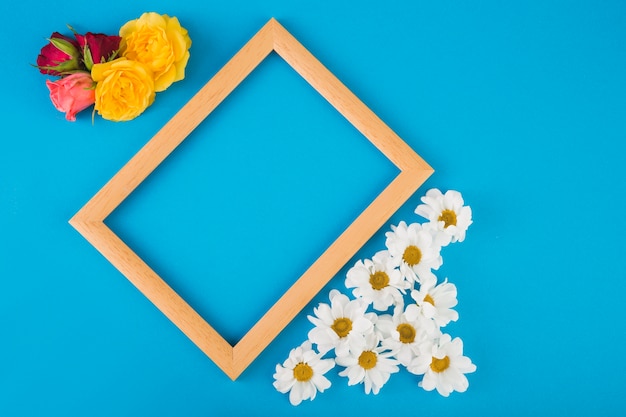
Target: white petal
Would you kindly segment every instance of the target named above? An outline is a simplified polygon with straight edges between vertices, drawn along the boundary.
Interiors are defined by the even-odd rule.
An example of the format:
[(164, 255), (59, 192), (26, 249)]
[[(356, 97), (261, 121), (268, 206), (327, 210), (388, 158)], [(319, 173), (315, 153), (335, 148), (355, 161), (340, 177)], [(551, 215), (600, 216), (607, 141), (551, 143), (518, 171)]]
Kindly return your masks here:
[(335, 353), (337, 357), (343, 357), (348, 355), (350, 351), (350, 345), (349, 343), (351, 339), (349, 337), (345, 337), (347, 338), (340, 339), (338, 343), (336, 344), (335, 349)]
[(276, 380), (283, 381), (287, 381), (293, 379), (293, 370), (284, 368), (279, 365), (276, 365), (276, 372), (273, 376)]
[(301, 384), (302, 383), (296, 383), (291, 390), (289, 394), (289, 399), (291, 404), (295, 406), (299, 405), (302, 401), (302, 394), (303, 388)]
[(356, 300), (353, 300), (346, 304), (343, 310), (343, 317), (347, 317), (353, 321), (359, 317), (363, 315), (363, 309), (360, 302)]
[(368, 332), (372, 330), (373, 326), (372, 322), (368, 319), (364, 317), (358, 317), (352, 324), (352, 332), (355, 332), (363, 334)]
[(335, 366), (335, 360), (331, 359), (321, 359), (316, 365), (314, 368), (315, 374), (318, 374), (323, 375)]
[(296, 382), (297, 381), (293, 378), (292, 378), (288, 380), (278, 380), (274, 381), (273, 385), (278, 392), (284, 393), (288, 392), (293, 386)]
[(381, 387), (384, 385), (385, 381), (382, 373), (376, 367), (369, 370), (368, 373), (371, 379), (373, 386)]
[(349, 355), (340, 355), (342, 356), (337, 356), (335, 360), (337, 364), (341, 366), (346, 367), (356, 366), (358, 362), (357, 358), (353, 356)]
[(331, 382), (326, 378), (323, 376), (315, 374), (311, 380), (315, 386), (320, 392), (324, 392), (324, 390), (329, 388), (331, 386)]
[(374, 395), (375, 394), (379, 393), (375, 386), (373, 386), (371, 379), (368, 373), (365, 373), (364, 380), (364, 385), (365, 393), (368, 394), (372, 391), (372, 388), (376, 388), (375, 389)]
[(344, 312), (344, 303), (340, 302), (343, 301), (343, 294), (339, 294), (334, 298), (332, 303), (331, 304), (331, 313), (333, 318), (335, 319), (340, 318), (344, 318), (345, 317)]
[(304, 400), (309, 399), (313, 399), (314, 398), (316, 393), (316, 389), (314, 385), (309, 381), (305, 382), (301, 382), (303, 388), (302, 393), (302, 399)]
[(349, 385), (354, 385), (360, 383), (364, 379), (366, 374), (364, 369), (357, 365), (350, 368), (347, 375), (349, 379)]
[(314, 311), (315, 315), (324, 323), (327, 325), (332, 325), (334, 321), (331, 310), (330, 306), (327, 304), (320, 304)]
[(425, 374), (420, 384), (421, 387), (427, 391), (431, 391), (435, 389), (437, 384), (436, 385), (436, 380), (434, 376), (430, 372)]

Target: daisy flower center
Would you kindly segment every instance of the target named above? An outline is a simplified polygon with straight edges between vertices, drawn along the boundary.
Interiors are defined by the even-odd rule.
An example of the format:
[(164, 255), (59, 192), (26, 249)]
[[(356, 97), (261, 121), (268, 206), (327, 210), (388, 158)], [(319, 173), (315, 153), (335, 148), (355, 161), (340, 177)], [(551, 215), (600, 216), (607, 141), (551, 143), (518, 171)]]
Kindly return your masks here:
[(424, 297), (423, 301), (429, 303), (434, 306), (435, 305), (435, 301), (434, 300), (431, 296), (432, 295), (428, 294)]
[(411, 325), (407, 323), (402, 323), (397, 326), (397, 330), (399, 333), (399, 338), (402, 343), (413, 343), (415, 339), (416, 333), (415, 328)]
[(405, 263), (411, 267), (418, 264), (421, 260), (422, 256), (420, 249), (416, 246), (410, 244), (405, 250), (402, 257)]
[(307, 363), (300, 362), (294, 367), (293, 372), (294, 377), (297, 381), (302, 382), (307, 382), (312, 378), (313, 374), (313, 369)]
[(431, 370), (437, 373), (440, 373), (445, 371), (450, 365), (450, 360), (448, 356), (444, 356), (446, 357), (440, 359), (438, 358), (432, 357), (432, 360), (430, 366)]
[(371, 369), (375, 367), (377, 362), (377, 354), (371, 351), (365, 351), (363, 352), (362, 352), (358, 359), (358, 363), (363, 369), (367, 370)]
[(352, 329), (352, 321), (347, 318), (337, 318), (331, 327), (340, 338), (346, 337)]
[(450, 226), (456, 226), (457, 222), (457, 218), (456, 214), (454, 210), (453, 210), (446, 209), (442, 211), (440, 216), (438, 217), (438, 221), (443, 221), (444, 223), (444, 228), (446, 228)]
[(380, 290), (388, 286), (389, 284), (389, 277), (387, 273), (383, 271), (378, 271), (370, 275), (370, 277), (369, 281), (371, 285), (374, 290)]

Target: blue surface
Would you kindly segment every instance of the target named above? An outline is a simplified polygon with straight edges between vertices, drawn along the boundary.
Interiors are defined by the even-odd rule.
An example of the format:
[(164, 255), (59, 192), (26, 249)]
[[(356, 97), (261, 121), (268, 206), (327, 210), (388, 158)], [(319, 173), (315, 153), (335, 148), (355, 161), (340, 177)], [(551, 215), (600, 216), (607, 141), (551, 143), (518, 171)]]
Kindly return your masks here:
[[(623, 397), (626, 267), (623, 261), (626, 195), (626, 5), (617, 1), (440, 2), (404, 1), (388, 5), (375, 1), (344, 2), (235, 1), (222, 3), (112, 0), (102, 8), (84, 2), (64, 7), (28, 0), (3, 4), (5, 45), (0, 60), (6, 79), (0, 108), (4, 125), (0, 167), (0, 416), (132, 416), (293, 415), (417, 413), (423, 415), (625, 415), (626, 403)], [(464, 243), (445, 248), (443, 273), (458, 286), (460, 320), (446, 329), (465, 341), (465, 352), (479, 366), (466, 393), (444, 398), (416, 387), (416, 378), (405, 372), (394, 375), (378, 396), (367, 396), (331, 371), (332, 389), (295, 409), (271, 386), (274, 366), (305, 338), (310, 326), (306, 317), (331, 288), (342, 288), (342, 275), (337, 276), (236, 381), (232, 382), (66, 222), (272, 15), (298, 39), (436, 169), (434, 176), (389, 221), (418, 220), (412, 212), (423, 192), (431, 187), (460, 190), (474, 211), (474, 222)], [(272, 56), (109, 218), (108, 223), (231, 341), (236, 341), (384, 185), (397, 171), (282, 61)], [(186, 78), (161, 94), (145, 114), (132, 122), (115, 124), (82, 113), (75, 124), (69, 123), (50, 104), (43, 76), (30, 67), (48, 35), (70, 23), (78, 30), (114, 33), (123, 23), (151, 10), (178, 16), (194, 40)], [(385, 226), (354, 258), (368, 257), (383, 247)]]

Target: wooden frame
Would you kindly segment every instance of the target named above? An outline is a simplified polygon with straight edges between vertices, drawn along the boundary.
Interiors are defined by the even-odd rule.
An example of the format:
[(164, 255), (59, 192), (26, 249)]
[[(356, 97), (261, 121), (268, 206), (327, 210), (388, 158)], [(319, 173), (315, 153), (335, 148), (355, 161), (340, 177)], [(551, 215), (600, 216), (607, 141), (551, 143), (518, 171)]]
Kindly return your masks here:
[[(69, 222), (234, 381), (247, 367), (366, 242), (417, 189), (433, 172), (432, 168), (404, 142), (276, 21), (273, 17), (116, 175), (74, 215)], [(388, 158), (399, 168), (400, 173), (287, 291), (235, 346), (231, 345), (215, 330), (103, 222), (122, 202), (273, 50), (278, 54)]]

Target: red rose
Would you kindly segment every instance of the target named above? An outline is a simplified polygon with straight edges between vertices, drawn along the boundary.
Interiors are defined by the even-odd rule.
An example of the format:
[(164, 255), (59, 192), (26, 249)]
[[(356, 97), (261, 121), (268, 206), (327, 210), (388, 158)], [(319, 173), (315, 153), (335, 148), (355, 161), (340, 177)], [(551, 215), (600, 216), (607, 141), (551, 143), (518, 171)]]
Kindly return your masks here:
[(66, 113), (66, 120), (75, 122), (77, 113), (92, 105), (95, 101), (94, 83), (90, 75), (85, 72), (77, 72), (53, 82), (49, 80), (45, 80), (50, 92), (50, 97), (55, 108), (60, 111)]
[(83, 61), (87, 69), (90, 70), (94, 64), (107, 62), (117, 57), (118, 52), (121, 39), (119, 36), (111, 36), (100, 33), (95, 33), (88, 32), (84, 35), (81, 35), (75, 32), (75, 36), (82, 51), (83, 55)]
[(49, 39), (49, 43), (42, 48), (37, 59), (37, 67), (42, 74), (46, 74), (58, 76), (74, 71), (83, 69), (81, 65), (81, 54), (78, 42), (55, 31)]

